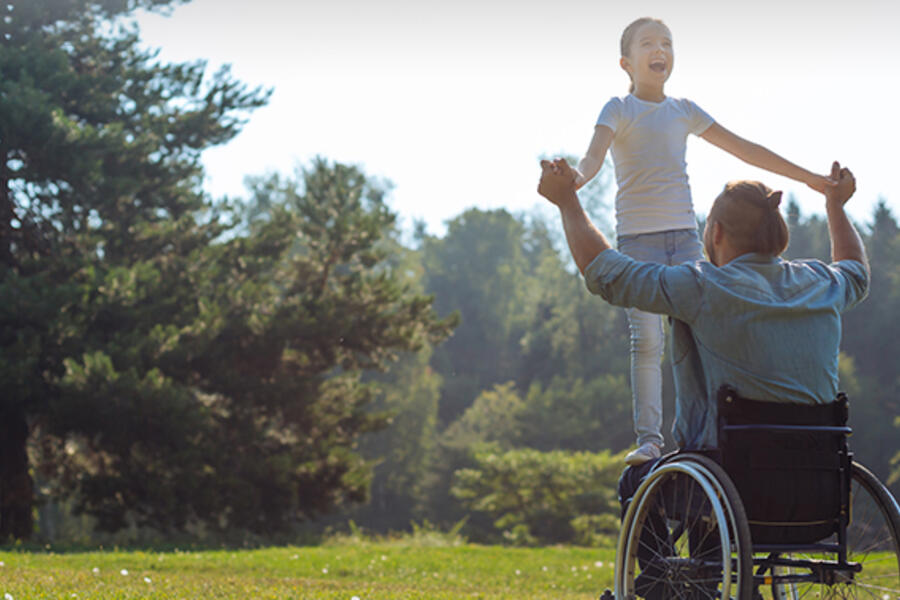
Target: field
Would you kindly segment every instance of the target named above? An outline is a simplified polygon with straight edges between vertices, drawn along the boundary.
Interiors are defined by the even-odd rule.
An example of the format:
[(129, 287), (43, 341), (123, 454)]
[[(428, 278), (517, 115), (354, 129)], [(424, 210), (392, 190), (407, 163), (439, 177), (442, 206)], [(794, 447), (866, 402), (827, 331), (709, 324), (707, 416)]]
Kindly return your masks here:
[(611, 587), (614, 551), (579, 548), (524, 549), (464, 544), (452, 546), (430, 546), (404, 542), (344, 542), (312, 547), (285, 547), (255, 550), (187, 551), (155, 552), (149, 551), (57, 552), (0, 551), (0, 600), (59, 599), (121, 600), (130, 599), (189, 599), (198, 598), (256, 600), (275, 599), (376, 600), (415, 599), (443, 600), (458, 599), (596, 599), (605, 587)]

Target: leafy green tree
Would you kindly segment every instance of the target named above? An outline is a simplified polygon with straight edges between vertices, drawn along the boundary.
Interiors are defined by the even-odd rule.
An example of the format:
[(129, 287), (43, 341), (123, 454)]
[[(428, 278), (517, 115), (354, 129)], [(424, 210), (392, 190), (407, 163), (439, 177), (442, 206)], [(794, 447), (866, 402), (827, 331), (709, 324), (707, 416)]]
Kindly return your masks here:
[(790, 242), (785, 254), (785, 258), (796, 259), (816, 258), (830, 263), (830, 245), (827, 221), (820, 215), (802, 216), (795, 198), (791, 195), (788, 200), (785, 218), (790, 234)]
[(532, 384), (522, 403), (517, 419), (521, 431), (518, 445), (545, 451), (560, 450), (597, 452), (607, 449), (618, 452), (633, 444), (631, 401), (630, 389), (623, 374), (614, 375), (608, 374), (587, 380), (556, 377), (546, 386), (538, 382)]
[[(378, 393), (370, 408), (371, 412), (386, 415), (387, 426), (382, 430), (363, 436), (359, 443), (360, 455), (373, 465), (370, 499), (367, 503), (320, 520), (318, 527), (326, 527), (351, 520), (360, 527), (384, 533), (406, 529), (417, 521), (422, 521), (425, 514), (426, 481), (436, 461), (438, 430), (438, 406), (443, 380), (430, 364), (434, 348), (426, 343), (419, 351), (402, 353), (398, 361), (383, 373), (367, 372), (364, 379), (377, 385)], [(385, 241), (390, 253), (386, 258), (392, 271), (414, 293), (423, 293), (424, 270), (419, 252), (406, 248), (393, 238)], [(456, 319), (447, 321), (455, 326)]]
[(897, 267), (900, 262), (900, 237), (896, 220), (883, 200), (876, 205), (871, 226), (865, 240), (869, 257), (872, 279), (868, 297), (859, 307), (847, 313), (844, 319), (845, 341), (844, 348), (856, 358), (861, 376), (874, 378), (882, 386), (893, 386), (897, 384), (896, 363), (893, 357), (900, 351), (900, 338), (890, 334), (890, 325), (884, 321), (888, 315), (894, 315), (900, 307), (900, 274)]
[(364, 380), (363, 372), (385, 370), (402, 353), (414, 352), (445, 337), (453, 323), (438, 320), (431, 309), (431, 298), (412, 292), (392, 264), (387, 236), (395, 219), (383, 202), (383, 192), (355, 168), (318, 161), (297, 180), (275, 176), (255, 183), (254, 198), (265, 197), (267, 209), (241, 225), (244, 233), (202, 248), (182, 260), (170, 276), (181, 284), (172, 289), (174, 322), (156, 323), (142, 334), (161, 348), (142, 365), (126, 360), (133, 327), (113, 331), (103, 349), (67, 361), (60, 400), (46, 420), (50, 433), (80, 440), (98, 450), (100, 464), (81, 473), (68, 491), (80, 499), (80, 509), (99, 518), (101, 527), (114, 530), (130, 522), (166, 529), (179, 529), (198, 522), (215, 531), (246, 530), (267, 534), (285, 530), (298, 520), (324, 514), (345, 503), (366, 500), (371, 476), (370, 465), (356, 450), (361, 435), (386, 426), (387, 415), (368, 409), (378, 394), (377, 382)]
[(455, 473), (459, 470), (476, 467), (472, 450), (488, 442), (498, 449), (513, 450), (521, 439), (519, 416), (524, 406), (523, 402), (513, 382), (504, 382), (481, 392), (459, 418), (439, 433), (432, 463), (424, 487), (424, 516), (430, 521), (446, 529), (466, 518), (466, 532), (475, 539), (487, 539), (493, 530), (490, 520), (483, 515), (472, 515), (451, 493)]
[(405, 286), (387, 256), (394, 217), (383, 203), (384, 191), (355, 169), (318, 161), (299, 179), (276, 179), (264, 191), (270, 208), (247, 220), (232, 206), (210, 203), (200, 192), (202, 150), (236, 135), (248, 111), (265, 103), (268, 93), (233, 80), (226, 69), (207, 77), (203, 62), (164, 66), (139, 45), (137, 30), (119, 24), (135, 7), (164, 8), (169, 1), (6, 1), (0, 52), (0, 241), (0, 538), (29, 536), (34, 495), (25, 443), (29, 435), (35, 440), (36, 470), (60, 496), (73, 496), (77, 510), (93, 516), (102, 529), (116, 530), (129, 523), (169, 530), (200, 522), (210, 528), (271, 532), (366, 496), (371, 469), (354, 448), (361, 434), (384, 426), (385, 417), (367, 410), (377, 390), (361, 373), (385, 369), (398, 355), (439, 341), (452, 325), (435, 318), (429, 298)]
[(487, 212), (472, 208), (450, 222), (444, 239), (424, 237), (422, 248), (426, 290), (435, 295), (439, 313), (459, 312), (462, 320), (453, 337), (435, 352), (433, 364), (446, 381), (441, 402), (441, 422), (447, 425), (460, 416), (481, 392), (505, 381), (513, 380), (522, 391), (534, 381), (548, 383), (556, 376), (591, 378), (598, 373), (621, 373), (628, 365), (627, 327), (624, 312), (589, 294), (580, 275), (573, 273), (568, 257), (563, 259), (554, 230), (559, 226), (538, 214), (514, 216), (502, 210)]
[(556, 376), (546, 387), (536, 381), (522, 397), (511, 382), (498, 385), (481, 393), (463, 415), (443, 432), (442, 437), (445, 444), (466, 452), (473, 446), (484, 443), (492, 443), (503, 450), (526, 447), (546, 451), (556, 450), (597, 451), (610, 448), (619, 451), (629, 446), (632, 440), (631, 427), (630, 391), (622, 375), (604, 375), (587, 381)]
[(450, 221), (445, 238), (424, 238), (422, 248), (426, 290), (435, 296), (435, 305), (440, 315), (459, 311), (461, 323), (449, 340), (434, 352), (433, 363), (445, 381), (440, 406), (440, 417), (444, 426), (458, 418), (482, 390), (513, 378), (518, 360), (519, 342), (530, 314), (532, 278), (528, 277), (530, 264), (525, 242), (526, 230), (522, 223), (505, 210), (485, 211), (472, 208)]
[(562, 451), (544, 452), (528, 449), (502, 451), (492, 445), (483, 445), (474, 452), (476, 467), (457, 471), (452, 493), (474, 511), (489, 514), (497, 531), (510, 542), (522, 545), (554, 543), (577, 543), (585, 545), (610, 544), (617, 534), (619, 506), (616, 496), (616, 483), (621, 471), (621, 456), (611, 456), (608, 451), (597, 454), (582, 452), (571, 453)]
[(405, 355), (383, 375), (378, 378), (380, 392), (372, 410), (389, 415), (386, 428), (362, 437), (359, 444), (361, 456), (374, 465), (369, 502), (349, 512), (342, 513), (339, 518), (345, 521), (350, 518), (360, 526), (383, 533), (407, 529), (413, 521), (420, 520), (424, 510), (425, 482), (434, 463), (437, 440), (437, 414), (442, 380), (429, 365), (432, 349), (426, 348), (416, 353)]
[[(531, 443), (550, 450), (585, 443), (596, 449), (605, 442), (620, 448), (630, 436), (630, 411), (625, 411), (628, 423), (620, 422), (623, 415), (623, 376), (628, 364), (627, 327), (624, 312), (591, 295), (558, 246), (556, 215), (545, 217), (539, 213), (513, 216), (505, 211), (486, 212), (472, 209), (450, 222), (445, 238), (423, 238), (421, 250), (426, 271), (426, 289), (436, 295), (439, 312), (459, 311), (462, 321), (451, 340), (437, 350), (432, 363), (446, 384), (441, 397), (442, 434), (435, 454), (438, 458), (428, 480), (428, 516), (446, 527), (466, 516), (465, 510), (449, 493), (454, 471), (471, 466), (470, 446), (476, 442), (497, 441), (506, 449)], [(576, 430), (569, 429), (577, 419), (568, 417), (578, 413), (604, 416), (600, 420), (579, 422)], [(466, 526), (470, 534), (483, 520), (473, 517)], [(540, 419), (547, 418), (547, 429), (541, 430)], [(528, 419), (522, 419), (528, 398)], [(565, 410), (554, 411), (556, 403)]]
[(454, 447), (467, 452), (474, 445), (486, 442), (492, 442), (505, 449), (511, 449), (520, 443), (522, 437), (520, 421), (520, 415), (525, 406), (512, 382), (495, 385), (492, 389), (483, 391), (457, 421), (451, 424), (443, 433), (444, 440)]
[[(219, 235), (222, 229), (211, 216), (199, 223), (193, 216), (209, 208), (197, 190), (202, 172), (199, 160), (202, 149), (230, 140), (239, 130), (246, 112), (265, 103), (268, 94), (233, 80), (226, 68), (207, 78), (204, 64), (164, 65), (155, 63), (154, 53), (140, 48), (137, 32), (118, 21), (136, 8), (161, 9), (172, 3), (168, 0), (8, 0), (2, 4), (0, 67), (0, 312), (0, 537), (25, 537), (30, 533), (33, 492), (25, 444), (33, 425), (59, 405), (66, 358), (75, 357), (103, 370), (107, 363), (95, 353), (96, 342), (130, 324), (117, 309), (130, 302), (144, 320), (167, 312), (164, 279), (171, 267), (164, 256), (185, 255)], [(136, 339), (149, 331), (146, 325), (134, 331), (135, 343), (124, 346), (129, 360), (147, 360), (171, 333), (161, 327), (152, 341)], [(161, 301), (148, 307), (146, 295), (131, 293), (152, 284), (159, 287)]]
[(516, 379), (517, 384), (524, 390), (537, 381), (546, 386), (557, 377), (588, 380), (600, 374), (622, 374), (628, 372), (629, 358), (628, 327), (624, 309), (612, 306), (596, 296), (589, 293), (581, 276), (571, 272), (565, 259), (561, 259), (558, 252), (551, 248), (542, 251), (531, 276), (536, 280), (532, 294), (533, 301), (528, 323), (519, 342), (520, 351)]
[(488, 538), (493, 530), (482, 514), (467, 514), (467, 508), (451, 492), (455, 476), (460, 470), (477, 468), (472, 450), (486, 444), (501, 452), (528, 448), (543, 451), (599, 451), (611, 448), (617, 452), (629, 446), (632, 439), (630, 391), (621, 375), (603, 375), (587, 381), (557, 377), (546, 387), (538, 382), (533, 383), (523, 398), (512, 382), (497, 385), (481, 393), (463, 415), (441, 433), (437, 450), (438, 459), (432, 470), (428, 489), (434, 514), (429, 515), (431, 519), (446, 527), (465, 517), (471, 517), (465, 528), (475, 538)]

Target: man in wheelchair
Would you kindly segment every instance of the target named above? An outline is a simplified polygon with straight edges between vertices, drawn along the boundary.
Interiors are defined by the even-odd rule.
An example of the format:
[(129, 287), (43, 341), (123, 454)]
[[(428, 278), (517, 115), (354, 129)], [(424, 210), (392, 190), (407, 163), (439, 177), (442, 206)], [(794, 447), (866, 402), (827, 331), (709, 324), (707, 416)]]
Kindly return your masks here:
[(745, 397), (763, 401), (814, 404), (831, 402), (838, 393), (838, 354), (841, 335), (840, 314), (865, 298), (870, 277), (863, 242), (843, 209), (856, 188), (852, 173), (834, 163), (831, 177), (838, 182), (825, 191), (833, 262), (829, 265), (814, 260), (788, 261), (779, 258), (788, 243), (788, 229), (779, 211), (780, 194), (755, 181), (730, 182), (716, 199), (707, 218), (702, 240), (709, 260), (672, 266), (637, 261), (614, 250), (580, 206), (566, 161), (543, 161), (539, 192), (559, 207), (569, 247), (589, 290), (612, 304), (672, 316), (672, 358), (676, 391), (676, 411), (672, 434), (681, 449), (715, 448), (717, 444), (717, 413), (715, 401), (719, 386), (729, 384)]
[[(638, 262), (614, 250), (579, 205), (572, 173), (565, 160), (543, 161), (539, 192), (559, 208), (569, 248), (589, 290), (613, 304), (671, 316), (676, 409), (672, 431), (681, 453), (625, 469), (619, 487), (624, 522), (617, 557), (617, 596), (622, 597), (760, 597), (760, 585), (769, 584), (773, 592), (815, 582), (832, 591), (835, 583), (852, 581), (861, 568), (846, 557), (852, 478), (882, 505), (891, 545), (896, 555), (900, 521), (894, 501), (855, 464), (846, 448), (846, 404), (831, 404), (838, 396), (838, 357), (841, 334), (841, 313), (863, 300), (869, 287), (869, 271), (865, 248), (843, 207), (856, 190), (853, 174), (835, 162), (824, 194), (832, 251), (831, 265), (815, 260), (784, 261), (780, 256), (788, 244), (788, 229), (779, 211), (780, 194), (755, 181), (738, 181), (727, 184), (710, 209), (702, 239), (708, 260), (674, 266)], [(782, 487), (806, 490), (806, 495), (773, 510), (791, 521), (767, 518), (764, 524), (748, 520), (740, 498), (760, 491), (779, 499)], [(880, 600), (900, 598), (897, 557), (886, 580), (870, 588)], [(737, 482), (740, 494), (728, 475), (755, 461), (758, 455), (769, 467)], [(801, 566), (794, 557), (800, 552), (836, 552), (837, 560), (805, 562)], [(821, 521), (811, 506), (821, 504), (834, 516)], [(778, 465), (797, 463), (804, 474), (787, 473)], [(827, 536), (839, 538), (833, 545), (818, 542)], [(770, 425), (764, 432), (755, 429), (759, 420)], [(733, 448), (722, 456), (725, 438)], [(751, 559), (758, 552), (768, 552), (765, 559)]]

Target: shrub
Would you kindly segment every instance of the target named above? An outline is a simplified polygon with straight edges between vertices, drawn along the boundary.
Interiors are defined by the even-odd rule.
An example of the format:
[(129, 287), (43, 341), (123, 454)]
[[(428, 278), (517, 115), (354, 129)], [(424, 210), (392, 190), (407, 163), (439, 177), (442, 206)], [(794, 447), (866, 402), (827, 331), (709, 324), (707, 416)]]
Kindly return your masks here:
[(615, 493), (617, 481), (622, 468), (622, 457), (605, 451), (600, 453), (559, 451), (543, 452), (531, 449), (500, 451), (496, 445), (480, 445), (474, 451), (475, 467), (457, 470), (451, 491), (469, 510), (489, 514), (498, 534), (511, 543), (518, 545), (565, 543), (595, 546), (613, 542), (617, 534), (619, 522), (619, 505)]

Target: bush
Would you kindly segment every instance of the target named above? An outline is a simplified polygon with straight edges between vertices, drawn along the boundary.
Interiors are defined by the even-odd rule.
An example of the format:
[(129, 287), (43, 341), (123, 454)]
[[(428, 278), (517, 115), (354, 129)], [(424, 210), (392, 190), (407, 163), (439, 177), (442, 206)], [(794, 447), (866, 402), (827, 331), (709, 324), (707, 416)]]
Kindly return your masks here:
[(611, 455), (608, 450), (600, 453), (559, 451), (543, 452), (531, 449), (501, 450), (495, 445), (480, 445), (474, 451), (475, 467), (456, 471), (451, 491), (469, 510), (489, 514), (498, 535), (515, 545), (530, 545), (551, 543), (567, 543), (592, 546), (614, 543), (619, 527), (619, 506), (615, 491), (623, 463), (621, 455)]

